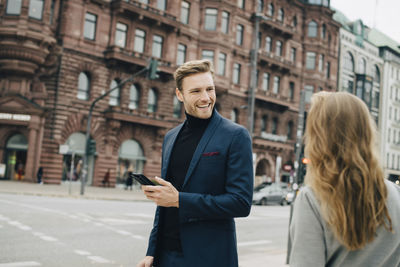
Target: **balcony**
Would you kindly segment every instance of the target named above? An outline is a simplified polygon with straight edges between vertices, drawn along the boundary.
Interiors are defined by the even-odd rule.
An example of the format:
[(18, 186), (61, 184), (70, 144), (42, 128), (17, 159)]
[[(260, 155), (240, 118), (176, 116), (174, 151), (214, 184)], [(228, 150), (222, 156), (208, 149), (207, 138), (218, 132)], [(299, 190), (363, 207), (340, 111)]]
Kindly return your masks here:
[(294, 103), (287, 97), (282, 96), (278, 94), (274, 94), (269, 90), (270, 91), (265, 91), (257, 89), (256, 94), (256, 100), (266, 102), (270, 104), (270, 108), (275, 110), (279, 110), (281, 112), (287, 110), (293, 106), (294, 106)]
[(295, 28), (291, 26), (277, 20), (275, 18), (265, 17), (265, 19), (260, 20), (260, 23), (261, 29), (265, 29), (266, 31), (271, 32), (271, 31), (276, 34), (282, 36), (287, 39), (288, 39), (292, 38), (295, 32)]
[[(107, 63), (112, 65), (119, 63), (144, 67), (147, 66), (151, 56), (146, 54), (128, 50), (124, 48), (115, 45), (107, 48), (104, 52), (104, 56), (107, 61)], [(175, 64), (171, 62), (160, 59), (157, 59), (159, 63), (158, 68), (159, 72), (164, 72), (172, 75), (176, 68)]]
[(265, 65), (270, 67), (271, 69), (275, 69), (283, 73), (292, 72), (296, 72), (295, 69), (295, 63), (285, 59), (281, 56), (277, 56), (276, 54), (269, 52), (265, 52), (264, 50), (260, 49), (259, 50), (259, 61), (261, 65)]
[(159, 26), (164, 29), (171, 31), (177, 30), (180, 24), (177, 20), (177, 17), (169, 13), (146, 4), (140, 2), (135, 0), (114, 0), (111, 5), (112, 10), (117, 12), (121, 14), (127, 14), (135, 17), (140, 20), (149, 25), (153, 24)]

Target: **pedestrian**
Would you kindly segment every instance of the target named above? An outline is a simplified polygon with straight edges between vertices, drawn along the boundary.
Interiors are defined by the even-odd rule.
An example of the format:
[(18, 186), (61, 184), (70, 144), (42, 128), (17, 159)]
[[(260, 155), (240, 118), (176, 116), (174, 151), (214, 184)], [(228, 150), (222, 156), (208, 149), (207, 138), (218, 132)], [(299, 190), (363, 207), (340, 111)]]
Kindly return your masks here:
[(205, 267), (238, 266), (237, 249), (234, 217), (247, 217), (251, 209), (253, 185), (253, 168), (251, 139), (246, 129), (222, 117), (214, 107), (216, 98), (212, 64), (209, 60), (199, 60), (185, 63), (175, 71), (174, 76), (177, 85), (176, 96), (184, 105), (187, 120), (167, 133), (163, 142), (161, 178), (154, 178), (162, 186), (141, 186), (146, 197), (157, 204), (153, 228), (151, 232), (146, 257), (136, 266), (141, 267), (153, 266), (170, 267), (188, 266), (193, 267)]
[(102, 181), (103, 186), (106, 187), (107, 184), (107, 187), (110, 187), (110, 169), (108, 168)]
[(125, 183), (126, 181), (125, 190), (129, 189), (132, 190), (133, 181), (133, 177), (131, 175), (132, 172), (131, 171), (127, 171), (126, 174), (126, 176)]
[(44, 183), (42, 182), (43, 172), (43, 167), (40, 166), (37, 172), (37, 182), (40, 184)]
[(343, 92), (329, 93), (325, 91), (314, 94), (307, 118), (305, 137), (305, 155), (310, 161), (307, 167), (306, 182), (307, 186), (301, 190), (294, 204), (293, 216), (290, 225), (290, 236), (291, 248), (289, 258), (290, 266), (385, 266), (389, 267), (400, 266), (400, 187), (383, 178), (383, 172), (378, 160), (375, 137), (376, 127), (364, 102), (354, 95)]

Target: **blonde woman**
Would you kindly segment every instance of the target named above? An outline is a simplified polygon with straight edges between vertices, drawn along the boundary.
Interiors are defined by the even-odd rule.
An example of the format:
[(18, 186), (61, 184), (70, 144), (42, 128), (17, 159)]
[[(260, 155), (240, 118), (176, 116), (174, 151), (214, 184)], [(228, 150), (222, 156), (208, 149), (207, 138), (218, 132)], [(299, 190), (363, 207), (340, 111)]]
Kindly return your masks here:
[(400, 187), (384, 179), (382, 170), (375, 153), (375, 125), (365, 104), (358, 98), (351, 94), (340, 92), (335, 93), (321, 92), (314, 95), (308, 116), (305, 137), (305, 152), (310, 161), (307, 172), (306, 181), (307, 186), (301, 190), (295, 202), (293, 216), (290, 226), (290, 239), (291, 243), (290, 266), (371, 266), (375, 267), (380, 266), (391, 267), (400, 266)]

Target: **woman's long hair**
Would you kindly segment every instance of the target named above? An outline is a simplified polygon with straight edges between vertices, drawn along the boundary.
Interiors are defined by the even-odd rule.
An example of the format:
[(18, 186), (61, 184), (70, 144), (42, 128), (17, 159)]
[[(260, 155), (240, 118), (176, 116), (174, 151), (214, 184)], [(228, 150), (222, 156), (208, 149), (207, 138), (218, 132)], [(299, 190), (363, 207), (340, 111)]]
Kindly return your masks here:
[(365, 104), (357, 97), (348, 93), (340, 92), (335, 93), (321, 92), (313, 95), (311, 108), (308, 115), (305, 137), (305, 152), (310, 161), (306, 177), (306, 182), (313, 190), (321, 204), (322, 215), (332, 230), (336, 238), (349, 250), (356, 250), (362, 248), (368, 243), (374, 240), (374, 236), (378, 227), (383, 224), (388, 231), (392, 231), (392, 224), (386, 204), (387, 190), (384, 182), (383, 173), (376, 155), (376, 146), (375, 139), (376, 127)]

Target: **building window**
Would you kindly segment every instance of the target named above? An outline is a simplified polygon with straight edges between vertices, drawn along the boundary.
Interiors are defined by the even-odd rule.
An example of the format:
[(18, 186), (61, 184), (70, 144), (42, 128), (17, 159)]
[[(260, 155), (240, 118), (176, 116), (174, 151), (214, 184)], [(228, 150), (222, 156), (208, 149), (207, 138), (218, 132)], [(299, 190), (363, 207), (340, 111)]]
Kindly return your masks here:
[(186, 45), (180, 44), (178, 44), (177, 57), (177, 65), (182, 65), (186, 60), (186, 49), (187, 49)]
[(205, 15), (205, 30), (214, 31), (216, 30), (217, 20), (217, 16), (218, 12), (217, 9), (211, 8), (206, 8)]
[(297, 26), (298, 22), (297, 21), (297, 17), (295, 16), (294, 15), (292, 25), (295, 29)]
[(267, 123), (268, 117), (265, 115), (264, 115), (261, 120), (261, 132), (263, 133), (267, 132)]
[(378, 66), (375, 65), (374, 72), (374, 82), (376, 83), (380, 83), (381, 78), (380, 77), (380, 72)]
[(135, 52), (144, 53), (146, 37), (146, 33), (145, 31), (140, 29), (136, 29), (135, 32), (134, 46), (134, 50)]
[(307, 52), (306, 55), (306, 69), (315, 69), (316, 53), (314, 52)]
[(354, 60), (352, 54), (349, 52), (347, 52), (344, 57), (344, 68), (349, 71), (354, 72)]
[[(120, 88), (118, 88), (114, 90), (108, 95), (110, 96), (109, 101), (109, 105), (112, 106), (118, 106), (120, 101), (120, 92), (119, 94)], [(115, 80), (113, 80), (110, 85), (110, 90), (117, 87), (118, 86), (118, 82)]]
[(6, 14), (13, 15), (19, 15), (21, 10), (21, 4), (22, 0), (8, 0), (7, 3)]
[(238, 7), (242, 9), (245, 9), (245, 0), (238, 0), (237, 3), (238, 3)]
[(43, 0), (30, 0), (29, 9), (29, 17), (32, 18), (40, 20), (42, 19), (43, 8), (44, 2)]
[(262, 87), (264, 91), (268, 91), (269, 89), (269, 85), (270, 77), (269, 73), (264, 73), (263, 76), (263, 82)]
[(117, 23), (116, 28), (115, 41), (115, 45), (116, 45), (123, 48), (126, 46), (126, 39), (127, 29), (127, 25), (122, 23)]
[(282, 42), (280, 41), (276, 41), (276, 46), (275, 50), (277, 51), (275, 51), (277, 56), (282, 56)]
[(129, 109), (138, 109), (140, 100), (140, 92), (138, 88), (133, 83), (130, 88), (129, 105)]
[(284, 11), (281, 7), (278, 11), (278, 15), (277, 20), (283, 23), (284, 19)]
[(225, 53), (219, 53), (218, 66), (218, 75), (225, 76), (226, 63), (226, 59), (227, 57)]
[(241, 46), (243, 43), (243, 36), (244, 26), (239, 24), (237, 25), (236, 38), (236, 44)]
[(311, 98), (314, 92), (314, 86), (310, 85), (305, 85), (304, 90), (305, 88), (305, 103), (309, 103), (311, 102)]
[(149, 0), (139, 0), (139, 2), (147, 5), (149, 4)]
[(271, 37), (267, 36), (265, 39), (265, 51), (267, 52), (271, 52), (272, 46), (272, 41)]
[(164, 11), (166, 10), (167, 4), (167, 0), (157, 0), (157, 9)]
[(274, 8), (273, 4), (269, 3), (271, 4), (268, 5), (267, 14), (269, 17), (273, 17), (274, 13)]
[(272, 122), (271, 133), (275, 135), (277, 134), (278, 123), (278, 119), (277, 118), (273, 118)]
[(291, 48), (290, 59), (292, 62), (296, 62), (296, 48)]
[(318, 24), (314, 21), (310, 21), (312, 22), (309, 22), (308, 27), (308, 37), (317, 37), (318, 28)]
[(290, 82), (289, 85), (289, 98), (290, 100), (294, 100), (294, 96), (295, 86), (294, 82)]
[(326, 77), (329, 78), (330, 78), (330, 62), (326, 62)]
[(152, 55), (154, 57), (161, 58), (162, 56), (163, 39), (164, 38), (158, 35), (153, 35)]
[(156, 91), (152, 88), (151, 88), (148, 93), (148, 106), (147, 111), (152, 113), (156, 112), (157, 108), (157, 95)]
[(222, 13), (221, 30), (223, 33), (228, 34), (229, 32), (229, 26), (230, 14), (228, 12), (224, 11)]
[(326, 25), (324, 24), (322, 25), (321, 34), (321, 38), (324, 39), (326, 38)]
[(96, 28), (97, 20), (97, 16), (93, 14), (89, 13), (87, 13), (85, 14), (84, 31), (84, 38), (87, 39), (91, 40), (95, 40)]
[(190, 23), (189, 22), (190, 6), (190, 4), (188, 2), (184, 1), (182, 1), (181, 8), (181, 23), (186, 24)]
[(231, 121), (232, 121), (236, 123), (238, 122), (238, 111), (236, 109), (232, 109), (231, 111), (230, 118), (231, 116)]
[(77, 98), (83, 100), (88, 100), (89, 98), (90, 84), (90, 80), (86, 73), (82, 72), (79, 74), (78, 81), (78, 87)]
[(55, 4), (56, 0), (52, 0), (51, 3), (50, 11), (50, 15), (49, 20), (50, 20), (50, 24), (51, 26), (54, 22), (53, 23)]
[(324, 55), (319, 55), (319, 63), (318, 67), (320, 72), (324, 71), (323, 70), (324, 60)]
[[(389, 119), (391, 119), (392, 109), (392, 107), (389, 107)], [(390, 132), (390, 129), (389, 130)]]
[(174, 95), (173, 102), (173, 117), (176, 118), (180, 118), (181, 116), (182, 105), (180, 101), (178, 99), (176, 95)]
[(258, 13), (262, 13), (264, 8), (264, 1), (262, 0), (257, 0), (257, 11)]
[(241, 65), (237, 63), (234, 63), (233, 68), (233, 73), (232, 80), (234, 84), (239, 84), (240, 82)]
[(202, 53), (202, 59), (207, 59), (211, 61), (212, 62), (214, 62), (214, 51), (212, 50), (203, 50)]
[(289, 123), (288, 121), (287, 130), (287, 139), (291, 140), (292, 138), (293, 127), (293, 123), (291, 120)]
[(280, 89), (280, 77), (276, 76), (274, 78), (273, 92), (274, 94), (278, 94)]
[(366, 60), (363, 58), (362, 57), (359, 61), (358, 65), (358, 69), (360, 74), (365, 74), (366, 72)]

